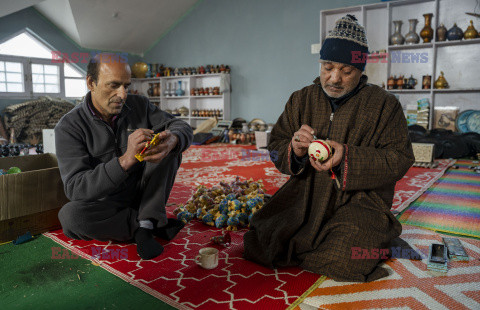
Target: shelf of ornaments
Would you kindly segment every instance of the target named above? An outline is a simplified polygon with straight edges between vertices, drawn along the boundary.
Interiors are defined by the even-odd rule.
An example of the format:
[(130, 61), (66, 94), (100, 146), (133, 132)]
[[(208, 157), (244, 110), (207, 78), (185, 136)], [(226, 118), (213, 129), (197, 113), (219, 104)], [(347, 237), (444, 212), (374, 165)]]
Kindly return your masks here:
[(226, 75), (224, 74), (228, 75), (230, 73), (207, 73), (205, 74), (200, 74), (182, 75), (163, 76), (160, 78), (169, 79), (185, 79), (191, 77), (212, 77)]
[(480, 38), (476, 38), (474, 39), (468, 39), (449, 41), (435, 41), (428, 43), (409, 44), (397, 45), (389, 45), (388, 48), (389, 50), (393, 50), (416, 49), (420, 49), (437, 47), (456, 46), (475, 44), (476, 44), (480, 43)]
[(395, 93), (427, 93), (431, 92), (444, 93), (468, 92), (476, 92), (480, 91), (480, 88), (460, 89), (451, 89), (447, 88), (449, 89), (389, 89), (388, 91)]
[(186, 95), (180, 96), (176, 96), (176, 95), (174, 96), (161, 96), (161, 100), (166, 99), (187, 99), (191, 97), (189, 96), (184, 96)]

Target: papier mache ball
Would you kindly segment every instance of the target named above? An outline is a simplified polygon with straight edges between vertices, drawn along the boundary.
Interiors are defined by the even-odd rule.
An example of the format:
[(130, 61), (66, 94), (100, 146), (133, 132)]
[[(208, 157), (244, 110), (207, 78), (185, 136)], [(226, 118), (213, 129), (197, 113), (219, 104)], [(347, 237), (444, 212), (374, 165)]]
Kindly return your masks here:
[(320, 139), (316, 140), (313, 140), (309, 146), (308, 151), (309, 157), (313, 159), (315, 161), (322, 162), (328, 159), (332, 154), (332, 149), (330, 145), (325, 140), (321, 140)]

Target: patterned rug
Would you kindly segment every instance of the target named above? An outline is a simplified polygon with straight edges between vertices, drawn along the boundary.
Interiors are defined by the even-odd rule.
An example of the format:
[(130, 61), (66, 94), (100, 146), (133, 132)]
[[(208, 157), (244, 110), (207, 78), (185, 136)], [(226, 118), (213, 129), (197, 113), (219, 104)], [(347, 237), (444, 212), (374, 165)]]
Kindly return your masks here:
[[(67, 238), (60, 230), (44, 234), (72, 252), (89, 260), (133, 285), (178, 309), (284, 309), (298, 299), (320, 276), (297, 268), (269, 269), (243, 259), (243, 235), (247, 230), (232, 232), (232, 245), (226, 248), (211, 243), (210, 238), (221, 234), (220, 230), (205, 225), (194, 220), (187, 224), (183, 230), (169, 243), (161, 241), (165, 249), (161, 256), (145, 262), (138, 257), (135, 245), (110, 242), (88, 241), (80, 241)], [(263, 179), (267, 192), (273, 194), (289, 177), (279, 174), (266, 155), (255, 151), (252, 147), (223, 146), (221, 147), (192, 147), (185, 155), (168, 204), (179, 204), (190, 198), (196, 186), (201, 184), (215, 185), (224, 180), (233, 180), (237, 174), (244, 179)], [(211, 271), (199, 267), (193, 260), (200, 249), (207, 246), (219, 248), (219, 266)], [(168, 209), (170, 216), (175, 207), (171, 205)], [(207, 166), (204, 161), (210, 161)]]
[[(164, 253), (154, 260), (144, 261), (138, 257), (135, 245), (92, 241), (78, 241), (67, 238), (60, 230), (44, 234), (69, 250), (87, 259), (144, 291), (179, 309), (284, 309), (296, 300), (319, 279), (318, 275), (294, 268), (271, 270), (242, 259), (244, 230), (232, 233), (233, 243), (229, 248), (217, 247), (220, 251), (220, 265), (212, 271), (207, 271), (196, 265), (194, 259), (200, 248), (212, 245), (209, 238), (220, 234), (219, 230), (202, 224), (194, 220), (188, 224), (174, 240), (168, 243), (164, 242)], [(267, 193), (273, 194), (288, 180), (288, 176), (280, 174), (270, 160), (269, 153), (256, 151), (253, 146), (211, 145), (212, 146), (191, 147), (185, 154), (168, 204), (177, 204), (185, 202), (192, 194), (196, 186), (203, 184), (209, 186), (217, 185), (221, 181), (232, 181), (237, 175), (244, 179), (262, 179)], [(417, 168), (396, 184), (401, 191), (395, 198), (396, 208), (401, 208), (408, 199), (420, 194), (443, 173), (443, 168), (436, 171), (422, 168)], [(176, 206), (173, 205), (168, 208), (171, 213)]]
[[(299, 300), (289, 308), (306, 310), (317, 309), (430, 309), (480, 309), (480, 240), (461, 238), (460, 239), (470, 258), (469, 262), (449, 262), (448, 271), (446, 276), (435, 275), (426, 270), (426, 258), (420, 260), (392, 259), (386, 262), (383, 266), (389, 270), (390, 274), (387, 278), (368, 283), (352, 283), (338, 282), (328, 279), (317, 285), (308, 292), (303, 300)], [(434, 242), (440, 242), (442, 236), (434, 232), (427, 230), (404, 225), (401, 237), (423, 256), (427, 257), (429, 245)]]
[(426, 228), (442, 232), (450, 233), (480, 238), (480, 175), (467, 167), (478, 165), (469, 160), (458, 160), (456, 164), (459, 168), (457, 169), (450, 169), (432, 186), (419, 198), (411, 204), (409, 208), (403, 212), (399, 218), (400, 222), (407, 224)]

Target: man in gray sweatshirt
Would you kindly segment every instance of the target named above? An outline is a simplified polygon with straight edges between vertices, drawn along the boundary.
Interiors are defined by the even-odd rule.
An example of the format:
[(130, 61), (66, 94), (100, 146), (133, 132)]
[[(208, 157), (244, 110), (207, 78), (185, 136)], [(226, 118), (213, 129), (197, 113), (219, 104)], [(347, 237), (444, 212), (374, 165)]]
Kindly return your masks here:
[[(87, 85), (90, 90), (85, 97), (84, 101), (63, 117), (55, 128), (56, 151), (61, 175), (66, 195), (71, 201), (63, 206), (59, 213), (59, 218), (65, 234), (72, 239), (129, 241), (133, 239), (137, 244), (137, 251), (142, 259), (151, 259), (161, 254), (164, 248), (154, 239), (154, 235), (170, 241), (183, 226), (179, 220), (167, 218), (165, 207), (181, 161), (182, 153), (190, 146), (193, 136), (192, 129), (188, 124), (159, 109), (143, 96), (127, 94), (127, 89), (131, 82), (131, 70), (123, 58), (116, 58), (111, 54), (99, 54), (89, 61), (87, 72)], [(139, 162), (135, 157), (157, 132), (161, 142), (147, 151), (143, 162)]]

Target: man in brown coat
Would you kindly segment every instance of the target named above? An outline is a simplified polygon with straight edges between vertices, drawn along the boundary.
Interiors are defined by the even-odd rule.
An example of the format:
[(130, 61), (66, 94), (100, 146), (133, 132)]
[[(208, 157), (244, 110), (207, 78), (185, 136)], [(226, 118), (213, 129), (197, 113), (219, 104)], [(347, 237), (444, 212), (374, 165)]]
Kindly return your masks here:
[[(411, 143), (408, 136), (406, 121), (399, 101), (391, 94), (378, 86), (367, 84), (367, 77), (362, 74), (366, 62), (358, 62), (359, 56), (369, 51), (363, 27), (358, 24), (354, 16), (348, 15), (337, 21), (335, 28), (327, 37), (320, 52), (321, 72), (313, 84), (293, 93), (272, 131), (268, 149), (279, 153), (275, 165), (283, 173), (291, 175), (290, 179), (252, 219), (251, 228), (244, 236), (245, 258), (270, 267), (299, 266), (310, 271), (328, 276), (339, 281), (372, 281), (388, 275), (387, 271), (379, 266), (384, 250), (401, 232), (401, 225), (390, 211), (396, 182), (402, 178), (414, 161)], [(322, 163), (315, 162), (308, 157), (307, 149), (314, 136), (327, 140), (334, 150), (333, 156)], [(358, 256), (358, 252), (371, 254)]]

